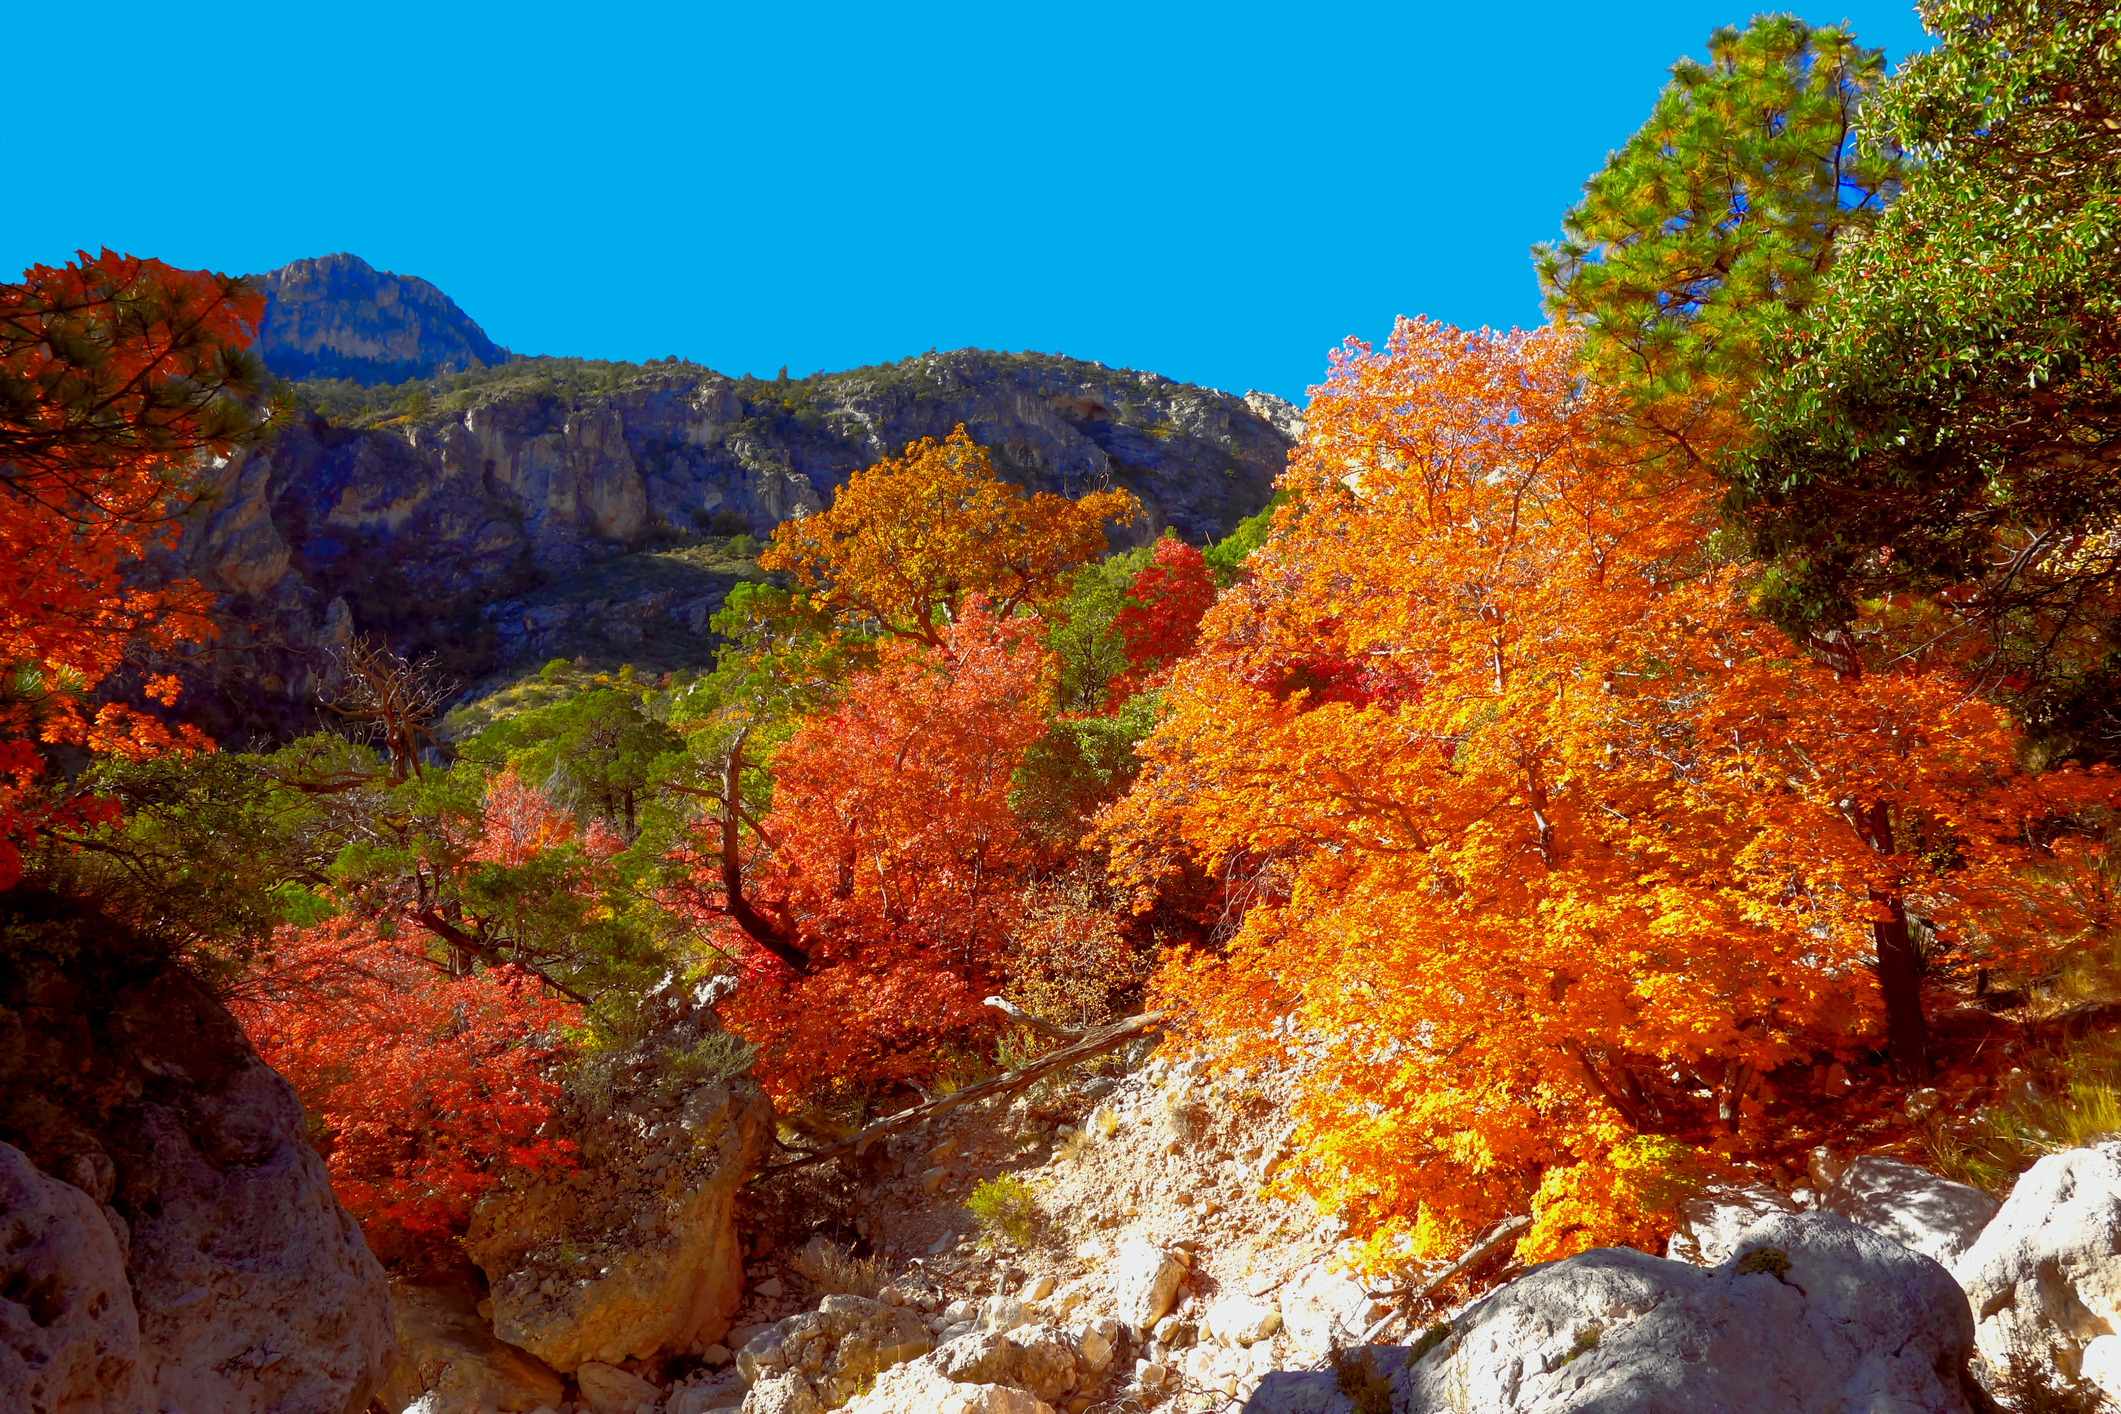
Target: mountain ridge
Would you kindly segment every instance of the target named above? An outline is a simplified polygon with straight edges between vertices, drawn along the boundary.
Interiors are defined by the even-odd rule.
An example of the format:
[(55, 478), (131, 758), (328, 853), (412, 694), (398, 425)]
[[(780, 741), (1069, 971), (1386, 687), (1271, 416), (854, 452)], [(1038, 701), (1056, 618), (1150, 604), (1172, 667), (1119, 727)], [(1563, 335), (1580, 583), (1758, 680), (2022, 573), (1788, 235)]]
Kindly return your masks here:
[[(821, 508), (852, 473), (961, 425), (992, 455), (999, 475), (1025, 488), (1074, 496), (1098, 486), (1126, 486), (1143, 501), (1145, 521), (1113, 530), (1115, 545), (1139, 544), (1169, 529), (1197, 544), (1221, 537), (1266, 504), (1303, 422), (1296, 407), (1261, 391), (1237, 395), (1058, 355), (960, 349), (806, 378), (738, 379), (675, 358), (644, 364), (514, 355), (495, 365), (431, 332), (423, 321), (462, 314), (435, 289), (438, 301), (397, 303), (400, 326), (365, 365), (370, 374), (457, 346), (464, 364), (398, 383), (284, 382), (299, 412), (271, 441), (220, 464), (158, 569), (215, 590), (230, 628), (187, 677), (201, 686), (188, 713), (213, 732), (308, 726), (335, 646), (365, 635), (410, 654), (434, 653), (449, 674), (476, 683), (558, 654), (665, 668), (708, 664), (718, 643), (707, 622), (776, 524)], [(304, 314), (314, 347), (352, 356), (326, 336), (373, 320), (361, 283), (344, 308), (331, 304), (326, 257), (278, 287), (310, 290)], [(267, 349), (267, 364), (283, 374), (290, 356)], [(274, 305), (267, 326), (293, 327)]]

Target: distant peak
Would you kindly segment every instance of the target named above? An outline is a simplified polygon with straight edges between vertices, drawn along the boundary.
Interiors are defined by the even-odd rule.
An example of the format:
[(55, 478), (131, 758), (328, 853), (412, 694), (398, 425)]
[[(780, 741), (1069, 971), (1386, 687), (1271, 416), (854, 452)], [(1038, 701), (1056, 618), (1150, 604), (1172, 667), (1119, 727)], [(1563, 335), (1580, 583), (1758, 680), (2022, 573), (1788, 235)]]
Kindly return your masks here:
[(267, 297), (267, 310), (260, 328), (259, 349), (269, 368), (280, 377), (293, 379), (348, 378), (369, 386), (508, 362), (511, 353), (497, 344), (437, 286), (419, 277), (379, 270), (355, 253), (339, 252), (295, 261), (252, 279)]

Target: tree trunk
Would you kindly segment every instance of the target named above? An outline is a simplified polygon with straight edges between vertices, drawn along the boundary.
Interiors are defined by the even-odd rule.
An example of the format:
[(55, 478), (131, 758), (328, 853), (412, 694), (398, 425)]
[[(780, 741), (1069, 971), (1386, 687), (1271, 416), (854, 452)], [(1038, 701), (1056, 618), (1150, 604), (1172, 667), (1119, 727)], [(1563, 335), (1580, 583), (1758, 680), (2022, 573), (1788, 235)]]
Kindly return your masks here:
[[(1871, 890), (1868, 898), (1888, 910), (1890, 917), (1872, 922), (1877, 975), (1887, 1016), (1889, 1058), (1895, 1079), (1912, 1084), (1927, 1080), (1931, 1074), (1927, 1050), (1927, 1028), (1920, 995), (1920, 966), (1900, 894)], [(1883, 801), (1872, 804), (1865, 816), (1865, 837), (1876, 851), (1888, 855), (1896, 851), (1888, 809)]]

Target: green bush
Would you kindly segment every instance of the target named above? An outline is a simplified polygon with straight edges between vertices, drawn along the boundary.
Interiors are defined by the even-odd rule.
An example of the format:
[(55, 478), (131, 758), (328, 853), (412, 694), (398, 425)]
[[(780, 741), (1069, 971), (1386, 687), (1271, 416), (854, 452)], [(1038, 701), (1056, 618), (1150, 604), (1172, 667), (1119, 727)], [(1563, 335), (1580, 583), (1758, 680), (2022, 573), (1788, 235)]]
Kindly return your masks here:
[(1036, 1234), (1041, 1216), (1032, 1190), (1024, 1181), (1012, 1174), (1002, 1174), (978, 1184), (964, 1205), (981, 1230), (981, 1246), (990, 1249), (1004, 1240), (1019, 1246), (1028, 1246)]

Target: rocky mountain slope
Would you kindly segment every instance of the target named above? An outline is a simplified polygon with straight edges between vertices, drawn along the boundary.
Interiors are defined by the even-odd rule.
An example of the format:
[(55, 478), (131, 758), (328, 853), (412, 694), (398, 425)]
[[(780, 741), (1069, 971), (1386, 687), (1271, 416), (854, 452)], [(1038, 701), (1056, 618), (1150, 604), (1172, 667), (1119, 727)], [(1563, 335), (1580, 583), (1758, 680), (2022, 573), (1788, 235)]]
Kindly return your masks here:
[(447, 295), (426, 280), (377, 270), (356, 255), (340, 253), (297, 261), (249, 280), (267, 295), (267, 311), (260, 330), (259, 351), (273, 373), (284, 379), (349, 378), (363, 384), (387, 383), (509, 361), (510, 353), (490, 339)]
[(209, 729), (285, 729), (313, 695), (325, 648), (363, 632), (411, 653), (433, 652), (463, 682), (561, 654), (661, 670), (709, 662), (714, 643), (706, 622), (775, 524), (824, 505), (854, 471), (961, 424), (992, 453), (1002, 474), (1028, 487), (1067, 495), (1116, 484), (1139, 494), (1148, 518), (1114, 533), (1115, 544), (1139, 543), (1169, 527), (1196, 544), (1223, 535), (1266, 503), (1301, 424), (1296, 408), (1261, 392), (1239, 396), (1060, 356), (961, 350), (805, 379), (733, 379), (692, 364), (594, 365), (526, 359), (408, 400), (406, 413), (363, 426), (309, 412), (263, 447), (219, 466), (208, 495), (190, 511), (162, 572), (195, 577), (220, 594), (233, 628), (217, 646), (194, 702)]

